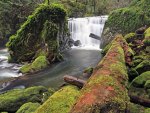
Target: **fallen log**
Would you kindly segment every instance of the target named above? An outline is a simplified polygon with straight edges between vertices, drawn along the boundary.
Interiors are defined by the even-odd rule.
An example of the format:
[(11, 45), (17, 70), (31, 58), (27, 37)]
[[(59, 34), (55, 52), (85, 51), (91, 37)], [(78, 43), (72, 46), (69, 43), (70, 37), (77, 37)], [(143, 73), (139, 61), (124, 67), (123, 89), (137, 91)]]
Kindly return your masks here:
[(124, 50), (123, 46), (125, 46), (127, 44), (123, 37), (119, 35), (114, 40), (112, 45), (107, 53), (103, 59), (98, 65), (95, 69), (92, 75), (82, 89), (81, 88), (80, 96), (77, 100), (72, 109), (70, 112), (71, 113), (111, 113), (109, 112), (116, 113), (126, 113), (126, 112), (128, 109), (128, 104), (130, 103), (127, 91), (126, 86), (128, 79), (126, 64), (125, 59), (125, 54), (127, 50)]
[[(141, 105), (145, 107), (150, 107), (150, 100), (149, 99), (145, 99), (141, 97), (136, 96), (131, 94), (129, 94), (130, 100), (130, 102)], [(64, 77), (65, 82), (69, 83), (70, 84), (74, 85), (80, 88), (82, 88), (86, 82), (85, 80), (79, 79), (78, 78), (67, 75), (65, 76)]]
[(72, 85), (74, 85), (80, 88), (84, 87), (82, 86), (87, 82), (81, 79), (79, 79), (75, 77), (67, 75), (64, 76), (64, 81)]
[(99, 36), (92, 33), (90, 33), (89, 37), (99, 40), (100, 40), (100, 37)]

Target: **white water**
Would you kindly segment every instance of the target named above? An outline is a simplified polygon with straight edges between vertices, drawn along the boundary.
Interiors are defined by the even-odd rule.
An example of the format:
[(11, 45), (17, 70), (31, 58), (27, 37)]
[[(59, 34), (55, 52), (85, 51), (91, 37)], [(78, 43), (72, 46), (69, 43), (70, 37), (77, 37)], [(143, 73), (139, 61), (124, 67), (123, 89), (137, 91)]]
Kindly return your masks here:
[(100, 41), (92, 38), (88, 36), (91, 34), (89, 33), (93, 33), (101, 37), (102, 32), (106, 21), (108, 17), (109, 16), (96, 16), (98, 17), (93, 17), (77, 18), (73, 18), (69, 19), (68, 23), (69, 31), (70, 29), (71, 38), (76, 41), (76, 40), (80, 40), (82, 45), (82, 48), (87, 49), (100, 49)]
[(8, 63), (8, 59), (9, 53), (8, 55), (7, 49), (1, 49), (0, 52), (0, 80), (1, 80), (12, 77), (17, 77), (22, 75), (18, 73), (19, 68), (22, 66), (17, 64), (12, 63)]

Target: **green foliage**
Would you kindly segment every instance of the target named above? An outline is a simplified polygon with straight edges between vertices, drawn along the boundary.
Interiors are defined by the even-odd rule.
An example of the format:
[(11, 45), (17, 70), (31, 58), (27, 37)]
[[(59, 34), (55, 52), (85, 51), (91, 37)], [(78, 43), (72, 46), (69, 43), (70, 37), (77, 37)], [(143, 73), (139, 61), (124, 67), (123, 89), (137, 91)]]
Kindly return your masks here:
[(43, 93), (44, 93), (49, 91), (44, 87), (40, 86), (36, 86), (38, 87), (32, 87), (25, 89), (16, 89), (12, 90), (0, 95), (0, 112), (2, 111), (13, 112), (17, 111), (24, 103), (31, 102), (42, 102), (43, 97)]
[[(45, 41), (41, 36), (44, 26), (44, 24), (47, 20), (51, 22), (52, 23), (56, 24), (60, 31), (62, 26), (65, 28), (66, 28), (66, 12), (62, 6), (57, 4), (46, 5), (44, 4), (39, 6), (31, 16), (29, 16), (27, 20), (21, 27), (17, 32), (17, 34), (12, 36), (7, 44), (7, 46), (9, 49), (11, 58), (18, 62), (32, 60), (39, 48), (41, 48), (45, 45)], [(51, 28), (50, 32), (52, 30)], [(64, 34), (65, 36), (65, 31)]]
[(144, 83), (145, 84), (147, 80), (150, 80), (150, 76), (148, 75), (150, 75), (150, 71), (147, 71), (143, 73), (134, 79), (131, 84), (132, 85), (136, 87), (144, 87)]
[(19, 109), (19, 111), (18, 109), (16, 113), (34, 113), (36, 110), (40, 105), (39, 103), (34, 103), (28, 102), (30, 103), (26, 103), (22, 105)]
[(16, 32), (19, 28), (21, 24), (25, 21), (26, 21), (26, 17), (32, 13), (32, 11), (43, 1), (37, 0), (1, 0), (0, 3), (0, 37), (7, 38), (9, 38), (9, 36), (16, 33)]
[(35, 113), (70, 113), (68, 112), (72, 109), (71, 108), (75, 103), (75, 101), (79, 95), (79, 89), (77, 87), (73, 86), (66, 86), (64, 87), (58, 91), (53, 94), (46, 102), (37, 109)]

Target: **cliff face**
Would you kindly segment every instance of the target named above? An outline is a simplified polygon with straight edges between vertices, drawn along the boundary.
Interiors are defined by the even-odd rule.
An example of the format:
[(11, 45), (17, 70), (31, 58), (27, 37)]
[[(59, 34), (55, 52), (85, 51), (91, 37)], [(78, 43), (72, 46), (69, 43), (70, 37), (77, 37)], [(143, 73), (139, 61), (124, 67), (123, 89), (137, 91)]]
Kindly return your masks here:
[(134, 32), (136, 29), (141, 27), (145, 25), (150, 25), (150, 8), (149, 10), (150, 5), (150, 1), (148, 0), (134, 0), (129, 7), (127, 7), (115, 10), (110, 13), (108, 20), (106, 23), (102, 38), (103, 39), (103, 43), (102, 46), (105, 46), (114, 36), (114, 34), (118, 33), (125, 34), (130, 32)]

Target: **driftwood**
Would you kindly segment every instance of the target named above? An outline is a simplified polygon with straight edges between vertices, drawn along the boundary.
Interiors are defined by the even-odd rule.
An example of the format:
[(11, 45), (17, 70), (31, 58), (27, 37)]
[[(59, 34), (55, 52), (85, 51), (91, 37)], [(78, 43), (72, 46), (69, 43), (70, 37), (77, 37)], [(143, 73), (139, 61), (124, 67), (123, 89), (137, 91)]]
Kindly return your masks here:
[(92, 33), (90, 33), (89, 37), (99, 40), (100, 40), (100, 37)]
[(139, 104), (146, 107), (150, 107), (150, 100), (149, 99), (145, 99), (141, 97), (136, 96), (131, 94), (129, 94), (130, 100), (130, 101), (134, 103)]
[(67, 75), (64, 76), (64, 81), (68, 83), (76, 86), (80, 88), (84, 87), (82, 86), (87, 82), (85, 80), (79, 79), (75, 77)]

